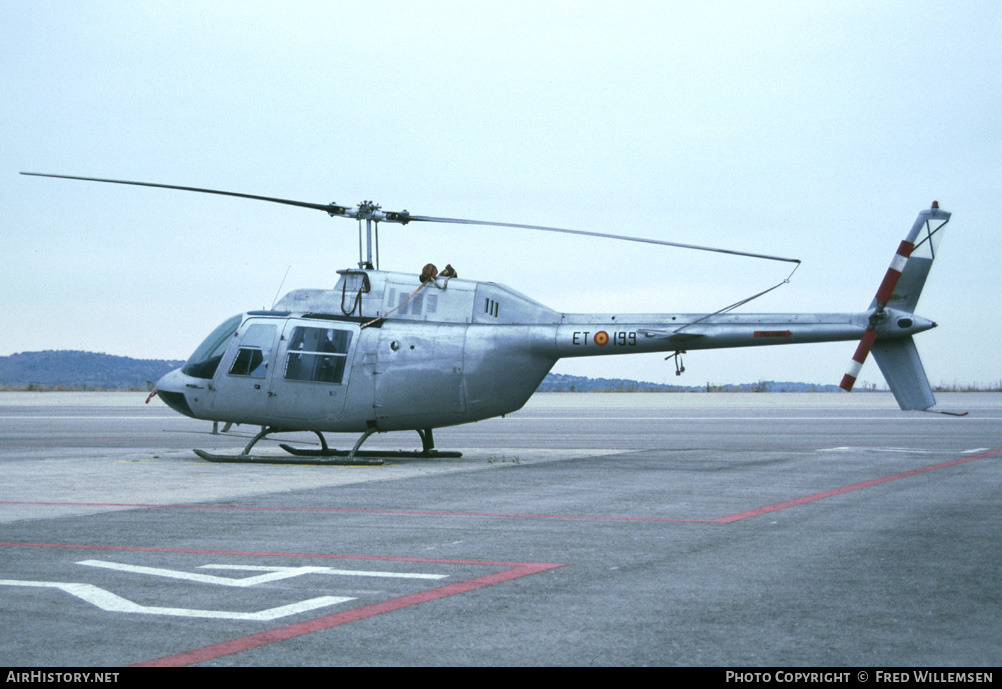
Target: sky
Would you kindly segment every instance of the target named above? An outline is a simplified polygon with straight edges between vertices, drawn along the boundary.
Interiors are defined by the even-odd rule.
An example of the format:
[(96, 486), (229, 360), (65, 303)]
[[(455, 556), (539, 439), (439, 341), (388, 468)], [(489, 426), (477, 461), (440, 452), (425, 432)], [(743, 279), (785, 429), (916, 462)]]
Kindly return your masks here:
[[(77, 349), (143, 358), (184, 359), (217, 324), (236, 312), (269, 307), (280, 289), (333, 287), (339, 270), (358, 263), (357, 224), (316, 211), (200, 194), (20, 176), (27, 171), (177, 184), (349, 206), (370, 198), (390, 210), (634, 235), (798, 258), (804, 262), (789, 282), (739, 312), (864, 311), (917, 213), (935, 200), (954, 215), (917, 312), (941, 325), (916, 341), (932, 383), (996, 385), (1002, 378), (997, 311), (1002, 285), (995, 252), (1002, 212), (1002, 6), (991, 2), (520, 2), (113, 2), (0, 0), (0, 355), (48, 349)], [(427, 263), (455, 265), (460, 277), (503, 283), (561, 312), (710, 312), (786, 279), (788, 264), (606, 240), (497, 228), (385, 224), (380, 227), (381, 268), (416, 273)], [(554, 372), (696, 385), (773, 379), (838, 384), (855, 347), (854, 343), (689, 352), (683, 377), (660, 354), (562, 360)], [(859, 380), (883, 384), (872, 358)]]

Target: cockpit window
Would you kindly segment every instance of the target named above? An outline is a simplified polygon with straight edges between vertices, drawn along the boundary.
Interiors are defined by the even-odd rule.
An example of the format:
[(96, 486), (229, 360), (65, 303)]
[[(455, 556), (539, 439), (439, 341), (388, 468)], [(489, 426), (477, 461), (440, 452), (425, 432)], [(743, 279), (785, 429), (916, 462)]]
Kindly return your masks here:
[(238, 314), (217, 327), (202, 343), (191, 356), (182, 369), (183, 373), (192, 377), (204, 379), (212, 379), (223, 355), (228, 347), (230, 339), (237, 330), (243, 318), (242, 314)]
[(342, 382), (348, 350), (351, 342), (352, 332), (345, 330), (309, 327), (295, 327), (289, 344), (284, 377), (289, 380), (310, 381), (337, 384)]
[(241, 340), (239, 350), (228, 372), (232, 375), (244, 375), (256, 378), (266, 378), (271, 348), (277, 334), (277, 326), (272, 324), (253, 324), (248, 327)]

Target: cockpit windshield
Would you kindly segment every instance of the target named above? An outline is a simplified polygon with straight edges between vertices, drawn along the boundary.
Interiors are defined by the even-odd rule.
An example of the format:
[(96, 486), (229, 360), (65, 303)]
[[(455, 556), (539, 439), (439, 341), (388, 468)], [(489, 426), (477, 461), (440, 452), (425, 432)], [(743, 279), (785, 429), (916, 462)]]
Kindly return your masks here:
[(239, 314), (229, 319), (215, 329), (202, 343), (191, 356), (182, 369), (183, 373), (192, 377), (204, 379), (212, 379), (223, 355), (228, 347), (230, 340), (239, 327), (243, 318), (243, 314)]

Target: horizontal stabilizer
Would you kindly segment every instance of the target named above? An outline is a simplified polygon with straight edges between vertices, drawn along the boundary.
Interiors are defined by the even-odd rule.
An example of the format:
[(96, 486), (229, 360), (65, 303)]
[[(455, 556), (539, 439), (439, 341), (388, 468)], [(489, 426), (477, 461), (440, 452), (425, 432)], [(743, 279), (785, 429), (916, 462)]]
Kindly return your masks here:
[(925, 410), (935, 405), (935, 400), (912, 337), (876, 341), (871, 350), (875, 359), (897, 402), (902, 410)]

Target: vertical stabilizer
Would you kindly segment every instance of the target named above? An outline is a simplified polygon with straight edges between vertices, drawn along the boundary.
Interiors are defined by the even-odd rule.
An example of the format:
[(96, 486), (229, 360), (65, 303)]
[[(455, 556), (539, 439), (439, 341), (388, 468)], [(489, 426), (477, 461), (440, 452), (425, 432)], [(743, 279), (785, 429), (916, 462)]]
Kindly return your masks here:
[[(893, 292), (888, 299), (886, 307), (913, 313), (915, 312), (918, 300), (933, 262), (933, 258), (911, 256), (908, 261)], [(869, 308), (876, 309), (878, 305), (875, 298)]]
[(936, 404), (931, 387), (929, 383), (912, 337), (876, 340), (871, 351), (883, 375), (902, 410), (925, 410)]

